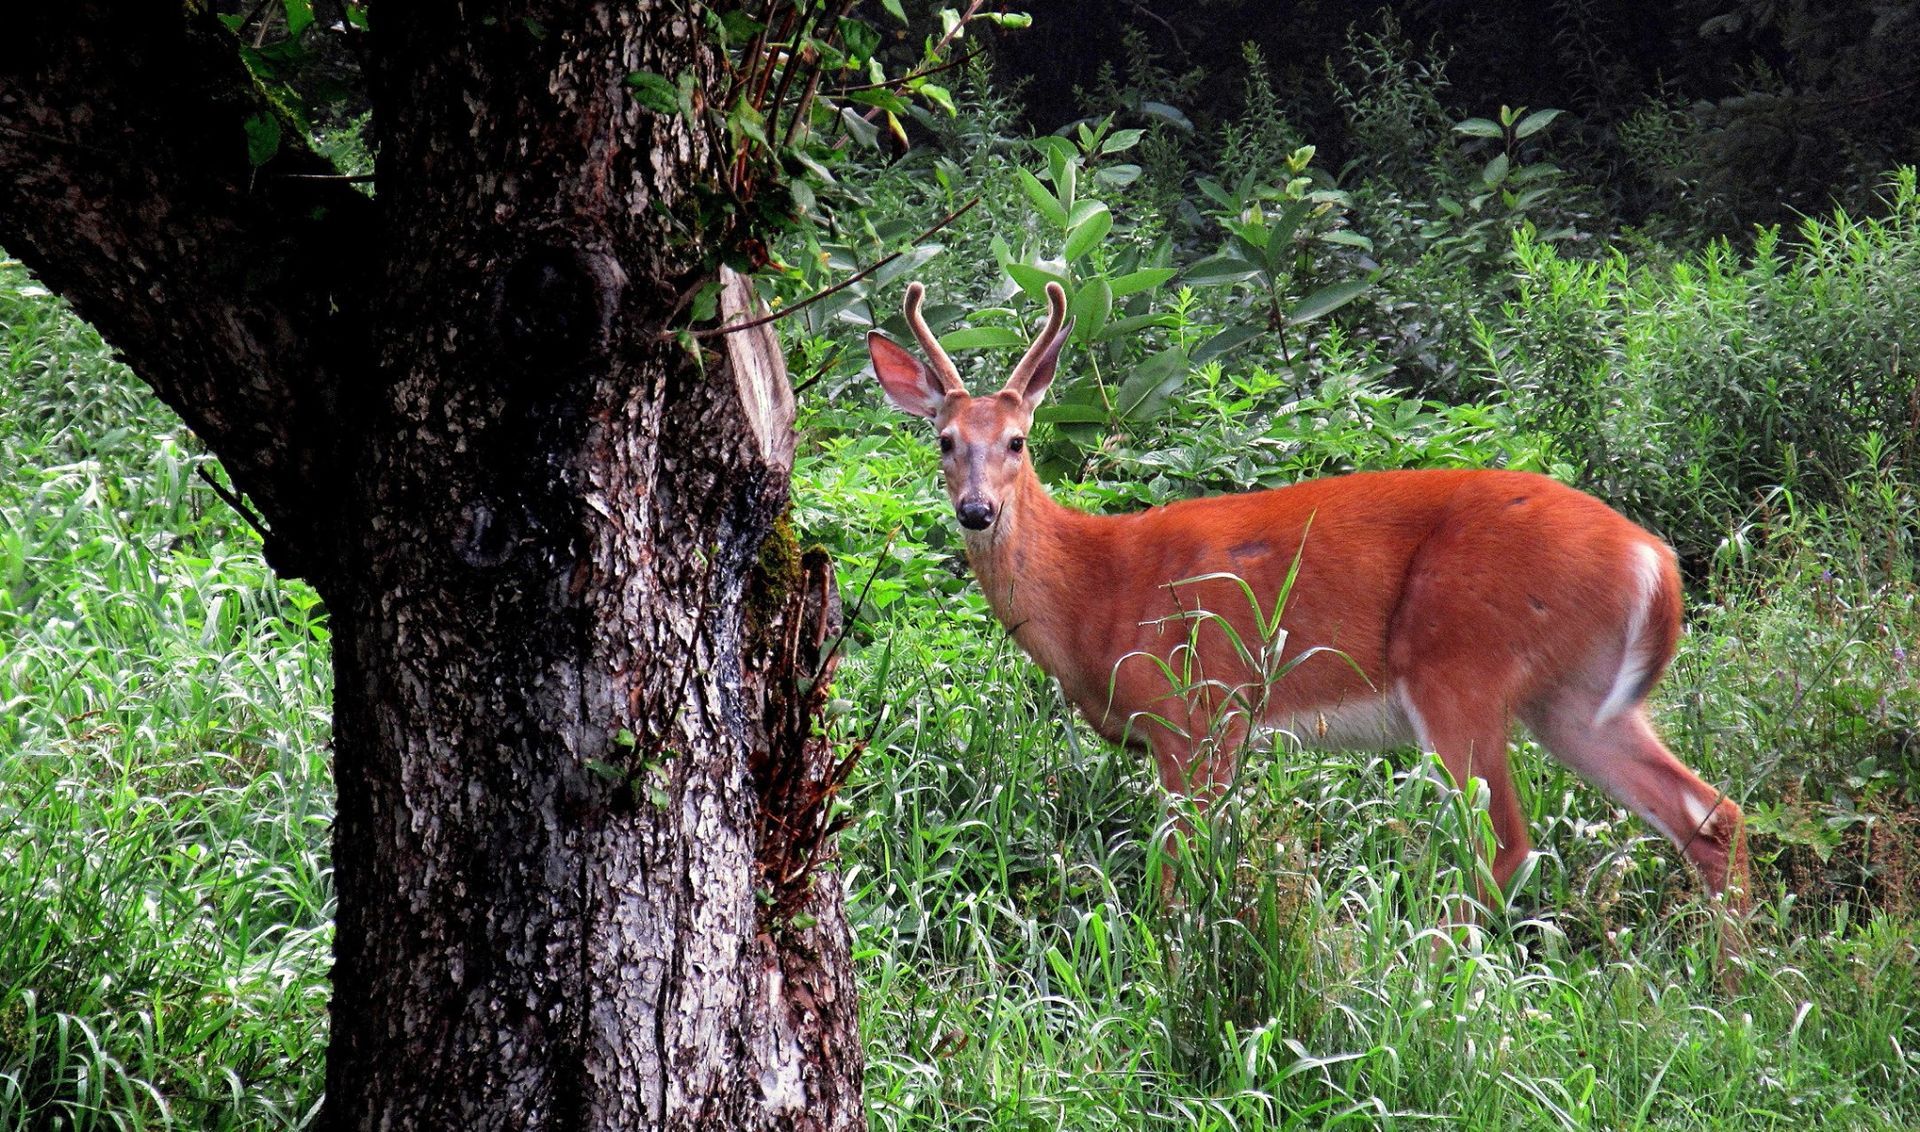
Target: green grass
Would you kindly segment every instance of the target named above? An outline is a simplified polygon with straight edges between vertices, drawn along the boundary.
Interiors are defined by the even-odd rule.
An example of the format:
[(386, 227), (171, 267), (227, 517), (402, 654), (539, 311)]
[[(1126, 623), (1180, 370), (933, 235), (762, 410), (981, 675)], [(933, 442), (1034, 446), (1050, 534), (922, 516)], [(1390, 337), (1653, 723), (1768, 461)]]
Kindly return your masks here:
[(8, 392), (0, 411), (0, 790), (0, 1128), (218, 1128), (297, 1127), (309, 1118), (321, 1090), (332, 907), (327, 841), (332, 793), (326, 755), (328, 678), (324, 623), (313, 621), (311, 592), (273, 580), (252, 540), (194, 476), (203, 463), (181, 426), (113, 363), (98, 339), (11, 264), (0, 268), (1, 380)]
[[(1448, 941), (1440, 910), (1471, 885), (1486, 816), (1414, 752), (1353, 755), (1257, 750), (1203, 836), (1175, 863), (1159, 853), (1165, 810), (1145, 757), (1114, 751), (1071, 720), (1058, 694), (997, 627), (963, 571), (924, 429), (881, 410), (865, 386), (837, 378), (809, 397), (795, 499), (797, 525), (835, 550), (848, 602), (863, 591), (835, 704), (838, 734), (867, 743), (841, 848), (856, 937), (872, 1122), (879, 1129), (1646, 1128), (1920, 1127), (1920, 779), (1913, 485), (1867, 450), (1811, 504), (1777, 493), (1754, 515), (1732, 516), (1657, 709), (1678, 753), (1740, 798), (1754, 818), (1760, 908), (1737, 988), (1722, 985), (1709, 913), (1670, 847), (1527, 744), (1515, 756), (1541, 854), (1526, 882), (1485, 929)], [(273, 580), (252, 537), (196, 478), (206, 458), (97, 341), (13, 264), (0, 270), (0, 830), (0, 1127), (279, 1129), (308, 1124), (321, 1094), (330, 922), (327, 632), (309, 590)], [(1310, 397), (1261, 372), (1206, 373), (1193, 390), (1206, 411), (1114, 452), (1072, 497), (1110, 507), (1232, 481), (1241, 454), (1341, 465), (1528, 459), (1552, 467), (1551, 439), (1513, 435), (1502, 405), (1434, 408), (1363, 387), (1359, 357)], [(1183, 902), (1164, 908), (1154, 878), (1172, 868)]]

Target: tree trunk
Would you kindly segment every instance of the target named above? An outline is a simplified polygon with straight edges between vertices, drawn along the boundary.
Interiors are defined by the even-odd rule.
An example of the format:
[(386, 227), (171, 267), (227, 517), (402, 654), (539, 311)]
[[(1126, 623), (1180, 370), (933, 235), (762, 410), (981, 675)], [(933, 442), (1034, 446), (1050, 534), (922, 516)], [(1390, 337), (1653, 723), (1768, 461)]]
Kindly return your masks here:
[[(799, 555), (782, 523), (792, 451), (792, 393), (769, 329), (726, 335), (698, 355), (668, 332), (685, 293), (711, 274), (723, 241), (743, 233), (705, 191), (719, 152), (704, 128), (642, 108), (625, 93), (629, 72), (715, 76), (702, 21), (675, 3), (471, 9), (409, 4), (374, 8), (369, 64), (379, 142), (377, 202), (281, 179), (317, 161), (292, 139), (262, 167), (247, 161), (245, 122), (265, 109), (209, 15), (70, 4), (32, 15), (24, 56), (0, 50), (0, 238), (72, 299), (219, 453), (265, 515), (269, 545), (327, 598), (335, 647), (338, 939), (325, 1125), (340, 1128), (848, 1128), (864, 1126), (847, 926), (837, 879), (821, 873), (832, 793), (846, 769), (814, 733), (835, 606), (825, 559)], [(746, 312), (751, 291), (737, 276), (725, 285), (722, 311)], [(257, 282), (259, 248), (276, 250), (273, 290)], [(200, 336), (183, 359), (183, 319)]]

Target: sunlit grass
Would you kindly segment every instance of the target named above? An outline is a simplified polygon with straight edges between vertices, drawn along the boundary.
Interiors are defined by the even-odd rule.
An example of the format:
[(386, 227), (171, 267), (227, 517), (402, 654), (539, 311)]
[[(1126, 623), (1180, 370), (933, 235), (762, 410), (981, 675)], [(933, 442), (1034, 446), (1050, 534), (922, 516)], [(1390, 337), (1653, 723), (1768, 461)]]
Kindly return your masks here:
[[(856, 937), (872, 1122), (878, 1129), (1653, 1128), (1888, 1128), (1920, 1126), (1920, 922), (1913, 898), (1916, 599), (1904, 543), (1911, 488), (1863, 470), (1842, 508), (1800, 515), (1782, 504), (1729, 542), (1655, 707), (1676, 751), (1755, 815), (1759, 908), (1735, 988), (1725, 986), (1710, 912), (1671, 847), (1527, 743), (1515, 759), (1540, 854), (1525, 884), (1475, 932), (1445, 931), (1447, 903), (1471, 891), (1486, 816), (1415, 751), (1325, 755), (1275, 745), (1249, 752), (1238, 784), (1176, 862), (1160, 854), (1167, 811), (1146, 759), (1098, 742), (999, 628), (961, 569), (923, 433), (851, 395), (813, 411), (795, 492), (802, 535), (833, 546), (854, 618), (832, 726), (866, 744), (841, 850)], [(0, 759), (0, 1128), (278, 1128), (309, 1124), (321, 1092), (331, 920), (326, 626), (309, 590), (273, 580), (250, 533), (196, 478), (205, 457), (86, 331), (12, 265), (0, 275)], [(1166, 907), (1154, 877), (1170, 867), (1182, 899)], [(1452, 445), (1451, 423), (1434, 420), (1434, 452)], [(1086, 496), (1127, 498), (1114, 483)]]
[(8, 394), (0, 412), (0, 732), (0, 1128), (289, 1127), (306, 1123), (320, 1094), (332, 909), (326, 842), (333, 798), (326, 757), (326, 637), (308, 590), (275, 582), (250, 539), (194, 477), (200, 463), (179, 425), (113, 364), (98, 339), (11, 266), (0, 270), (0, 313)]

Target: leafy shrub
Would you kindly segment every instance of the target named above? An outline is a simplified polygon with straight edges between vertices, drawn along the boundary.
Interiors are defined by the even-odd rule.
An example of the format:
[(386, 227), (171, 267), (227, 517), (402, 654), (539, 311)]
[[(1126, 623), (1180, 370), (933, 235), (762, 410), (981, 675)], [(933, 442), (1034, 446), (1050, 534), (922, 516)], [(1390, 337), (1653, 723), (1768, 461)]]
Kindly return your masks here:
[(1670, 266), (1635, 267), (1619, 252), (1594, 260), (1573, 260), (1523, 234), (1516, 242), (1518, 288), (1501, 324), (1481, 327), (1489, 372), (1512, 399), (1521, 419), (1554, 435), (1597, 492), (1661, 529), (1690, 556), (1699, 559), (1719, 542), (1730, 516), (1740, 514), (1774, 484), (1792, 486), (1807, 501), (1833, 501), (1861, 459), (1861, 439), (1873, 432), (1886, 440), (1879, 450), (1910, 483), (1920, 461), (1913, 437), (1920, 419), (1913, 366), (1902, 348), (1920, 337), (1920, 198), (1912, 169), (1896, 174), (1883, 219), (1857, 220), (1843, 213), (1802, 221), (1791, 244), (1769, 229), (1745, 258), (1723, 240)]

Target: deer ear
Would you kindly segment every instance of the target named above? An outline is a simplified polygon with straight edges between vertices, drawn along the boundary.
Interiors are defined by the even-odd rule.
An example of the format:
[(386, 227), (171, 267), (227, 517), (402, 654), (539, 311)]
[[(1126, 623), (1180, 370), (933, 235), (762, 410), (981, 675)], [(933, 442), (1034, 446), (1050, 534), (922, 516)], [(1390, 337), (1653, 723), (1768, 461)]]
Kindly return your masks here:
[(1059, 354), (1073, 331), (1074, 319), (1068, 319), (1045, 350), (1034, 359), (1032, 372), (1024, 388), (1020, 393), (1025, 404), (1030, 409), (1036, 406), (1055, 377)]
[(945, 402), (945, 394), (938, 380), (913, 354), (876, 331), (868, 334), (868, 347), (874, 371), (891, 403), (902, 412), (921, 417), (933, 418)]

